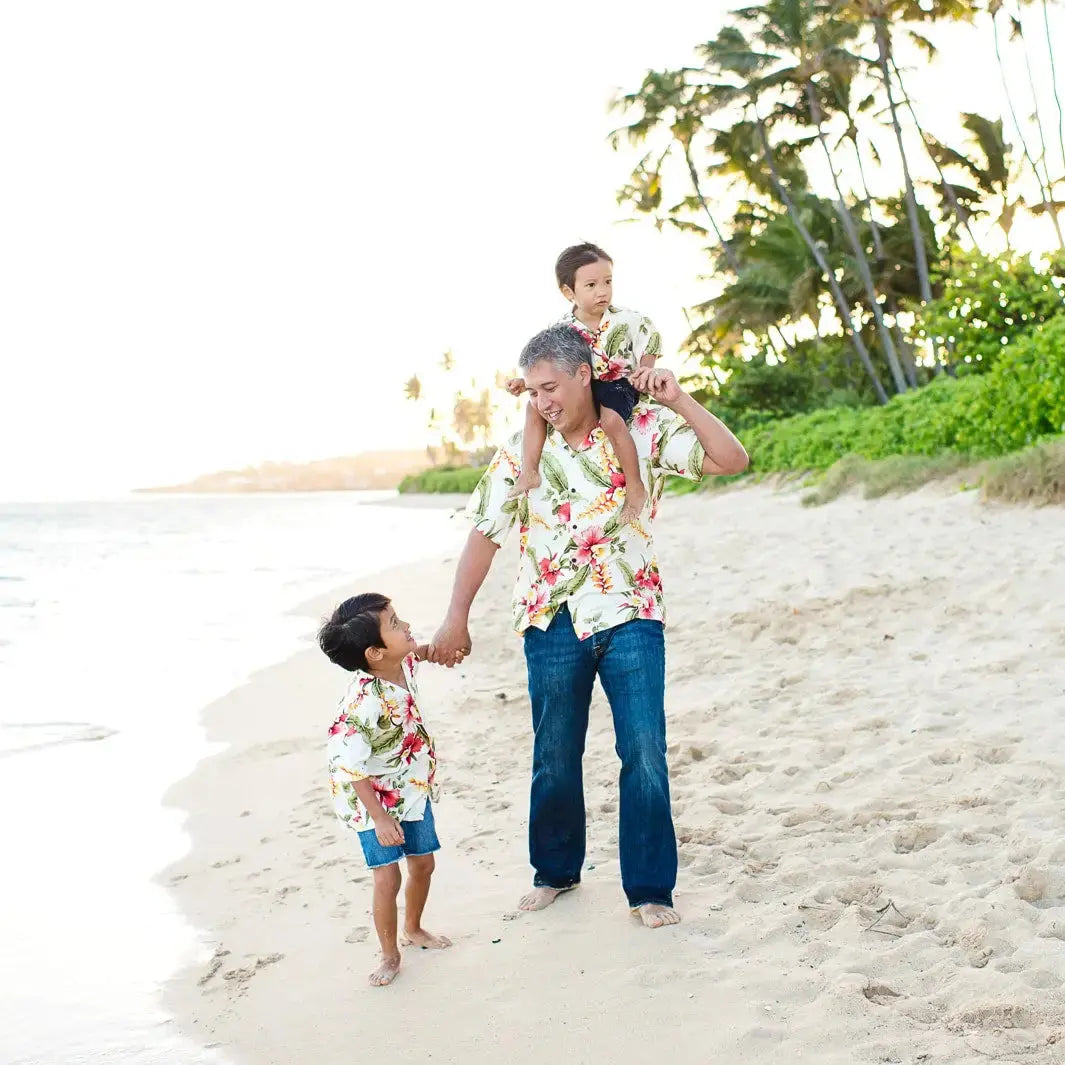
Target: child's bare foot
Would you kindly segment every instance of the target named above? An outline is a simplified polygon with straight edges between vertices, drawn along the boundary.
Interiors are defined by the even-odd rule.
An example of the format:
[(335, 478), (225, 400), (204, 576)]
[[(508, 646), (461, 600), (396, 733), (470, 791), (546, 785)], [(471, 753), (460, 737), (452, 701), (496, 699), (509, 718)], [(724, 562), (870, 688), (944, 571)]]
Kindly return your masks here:
[(626, 485), (626, 493), (625, 502), (618, 518), (619, 524), (623, 526), (637, 522), (647, 502), (647, 492), (641, 481), (636, 483), (630, 488)]
[(532, 491), (540, 487), (541, 481), (540, 475), (538, 471), (533, 471), (527, 474), (523, 472), (519, 475), (513, 486), (508, 493), (507, 500), (518, 498), (530, 491)]
[(391, 956), (384, 956), (379, 967), (370, 974), (369, 981), (374, 986), (386, 986), (392, 983), (398, 974), (401, 963), (401, 957), (398, 953)]
[(417, 946), (423, 949), (435, 949), (440, 950), (449, 948), (453, 944), (447, 937), (433, 934), (419, 927), (414, 930), (407, 930), (401, 940), (403, 946)]

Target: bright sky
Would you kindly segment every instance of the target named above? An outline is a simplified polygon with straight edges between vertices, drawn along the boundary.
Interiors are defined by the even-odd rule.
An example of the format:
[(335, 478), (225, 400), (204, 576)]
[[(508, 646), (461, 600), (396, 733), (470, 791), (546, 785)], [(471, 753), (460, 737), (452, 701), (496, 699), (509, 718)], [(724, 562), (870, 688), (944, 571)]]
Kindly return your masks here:
[[(0, 20), (0, 134), (6, 162), (0, 173), (0, 353), (0, 499), (95, 494), (273, 459), (299, 460), (424, 444), (425, 411), (402, 400), (402, 383), (453, 349), (466, 378), (510, 367), (527, 336), (565, 310), (551, 278), (554, 257), (566, 243), (594, 239), (614, 254), (616, 299), (656, 318), (669, 351), (685, 334), (681, 308), (705, 298), (704, 260), (695, 241), (622, 220), (614, 195), (632, 166), (605, 143), (615, 121), (605, 107), (615, 89), (636, 87), (647, 68), (686, 63), (694, 44), (715, 34), (730, 4), (693, 0), (593, 5), (544, 0), (522, 9), (490, 2), (365, 4), (334, 2), (81, 0), (4, 5)], [(963, 108), (997, 113), (1001, 98), (986, 29), (958, 32), (941, 66), (917, 72), (911, 85), (930, 126)]]

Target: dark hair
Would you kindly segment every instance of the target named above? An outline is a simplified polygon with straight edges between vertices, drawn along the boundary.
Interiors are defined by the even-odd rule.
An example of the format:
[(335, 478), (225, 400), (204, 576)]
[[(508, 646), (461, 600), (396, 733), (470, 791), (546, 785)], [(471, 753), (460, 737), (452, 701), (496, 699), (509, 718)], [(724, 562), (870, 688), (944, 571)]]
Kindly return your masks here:
[(560, 288), (564, 286), (573, 289), (575, 284), (576, 274), (579, 268), (590, 265), (602, 260), (613, 263), (612, 258), (602, 249), (593, 243), (582, 243), (565, 249), (559, 256), (555, 265), (555, 274), (557, 283)]
[(388, 597), (375, 593), (364, 593), (352, 597), (342, 602), (318, 630), (318, 641), (322, 650), (333, 663), (348, 671), (369, 670), (365, 652), (371, 647), (384, 648), (381, 635), (380, 614), (391, 602)]

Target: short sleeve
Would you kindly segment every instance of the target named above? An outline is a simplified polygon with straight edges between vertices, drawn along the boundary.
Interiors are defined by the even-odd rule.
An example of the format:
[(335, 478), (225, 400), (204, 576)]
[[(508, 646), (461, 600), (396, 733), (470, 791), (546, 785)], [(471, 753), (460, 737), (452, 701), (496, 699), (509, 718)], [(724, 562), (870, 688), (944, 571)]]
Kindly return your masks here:
[(518, 508), (516, 500), (508, 500), (507, 496), (520, 471), (520, 456), (521, 434), (518, 433), (498, 449), (470, 498), (465, 511), (474, 528), (499, 547), (503, 544), (514, 523)]
[(657, 471), (695, 481), (702, 479), (705, 451), (695, 432), (687, 422), (666, 407), (659, 408), (652, 449), (652, 465)]
[(640, 315), (635, 330), (633, 341), (633, 353), (634, 361), (638, 364), (643, 357), (648, 356), (658, 357), (661, 352), (661, 335), (650, 318)]
[(370, 775), (368, 768), (372, 753), (372, 740), (380, 712), (380, 705), (370, 692), (364, 690), (347, 702), (331, 728), (327, 746), (327, 753), (331, 772), (340, 770), (355, 780), (364, 779)]

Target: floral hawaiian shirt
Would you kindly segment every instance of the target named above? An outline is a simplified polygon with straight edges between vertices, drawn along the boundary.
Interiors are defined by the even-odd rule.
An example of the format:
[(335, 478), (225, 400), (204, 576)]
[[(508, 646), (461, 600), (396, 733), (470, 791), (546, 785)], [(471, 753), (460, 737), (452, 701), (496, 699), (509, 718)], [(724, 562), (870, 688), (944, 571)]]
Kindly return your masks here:
[(650, 319), (637, 312), (610, 305), (603, 316), (597, 330), (591, 330), (580, 321), (572, 310), (559, 322), (574, 327), (587, 338), (593, 348), (593, 373), (596, 378), (603, 381), (615, 381), (635, 370), (644, 356), (658, 356), (661, 348), (661, 336)]
[(413, 653), (402, 662), (407, 689), (357, 670), (339, 706), (339, 712), (329, 732), (327, 747), (330, 782), (335, 814), (345, 824), (358, 832), (372, 827), (372, 822), (352, 783), (369, 778), (384, 809), (397, 821), (421, 821), (427, 798), (435, 797), (436, 750), (420, 713), (415, 675), (417, 660)]
[(515, 629), (520, 633), (532, 626), (545, 630), (562, 605), (567, 604), (579, 639), (637, 618), (665, 621), (662, 587), (652, 533), (666, 474), (697, 480), (702, 476), (704, 451), (692, 427), (666, 407), (643, 400), (635, 408), (631, 429), (649, 489), (650, 507), (639, 523), (619, 527), (617, 517), (624, 500), (624, 478), (617, 458), (601, 426), (596, 426), (578, 449), (571, 449), (561, 434), (550, 427), (540, 465), (541, 487), (509, 502), (506, 496), (521, 468), (521, 432), (514, 435), (497, 452), (471, 498), (466, 511), (476, 529), (499, 546), (517, 521), (520, 531), (520, 560), (513, 601)]

